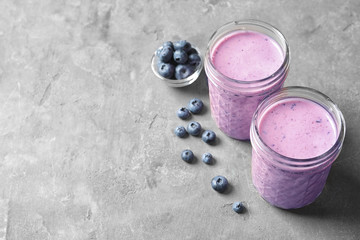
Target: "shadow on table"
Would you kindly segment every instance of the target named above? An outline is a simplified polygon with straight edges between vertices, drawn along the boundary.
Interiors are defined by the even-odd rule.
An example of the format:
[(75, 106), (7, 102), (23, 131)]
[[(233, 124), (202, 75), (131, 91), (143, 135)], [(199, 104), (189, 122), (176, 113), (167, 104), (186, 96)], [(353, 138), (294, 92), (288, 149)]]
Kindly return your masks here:
[[(289, 213), (303, 216), (336, 219), (340, 217), (342, 220), (346, 219), (350, 221), (355, 221), (360, 223), (360, 177), (357, 177), (360, 173), (354, 173), (359, 167), (360, 163), (357, 158), (360, 158), (360, 155), (353, 154), (357, 152), (360, 145), (354, 132), (348, 131), (346, 137), (342, 152), (333, 165), (326, 183), (324, 190), (315, 202), (303, 208), (290, 210), (284, 210), (280, 209), (280, 211), (285, 211)], [(194, 96), (208, 96), (208, 89), (207, 76), (203, 70), (196, 82), (186, 87), (176, 89), (176, 91), (184, 92)], [(238, 141), (242, 144), (250, 144), (250, 141)], [(205, 114), (209, 109), (204, 107), (202, 114)], [(230, 189), (229, 194), (233, 192)], [(220, 141), (217, 145), (221, 145)], [(356, 166), (353, 168), (350, 166)]]
[[(195, 82), (188, 86), (179, 88), (174, 88), (176, 91), (185, 92), (188, 94), (195, 96), (201, 95), (202, 96), (207, 96), (208, 94), (208, 88), (207, 77), (204, 70), (200, 73), (200, 74), (198, 78)], [(204, 108), (202, 114), (205, 114), (208, 109), (206, 108)]]
[[(353, 222), (360, 222), (360, 178), (356, 176), (360, 174), (355, 172), (358, 167), (355, 166), (360, 164), (359, 163), (357, 155), (353, 153), (356, 152), (358, 147), (356, 141), (356, 136), (352, 136), (352, 132), (348, 132), (342, 151), (340, 155), (333, 165), (323, 191), (317, 200), (313, 203), (303, 208), (290, 210), (284, 210), (298, 215), (313, 217), (324, 217), (334, 219), (341, 217), (342, 220), (346, 219)], [(354, 165), (354, 169), (350, 167)]]

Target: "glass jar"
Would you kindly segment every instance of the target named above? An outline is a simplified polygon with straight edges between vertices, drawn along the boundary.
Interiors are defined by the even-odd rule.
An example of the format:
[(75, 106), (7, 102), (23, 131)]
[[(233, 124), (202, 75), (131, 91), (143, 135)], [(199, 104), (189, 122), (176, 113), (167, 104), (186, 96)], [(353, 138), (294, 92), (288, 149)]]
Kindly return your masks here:
[[(254, 112), (259, 103), (267, 96), (281, 88), (288, 74), (290, 61), (290, 54), (289, 47), (285, 38), (276, 28), (264, 22), (253, 20), (244, 20), (231, 22), (219, 28), (212, 36), (208, 44), (206, 53), (204, 66), (208, 81), (211, 112), (212, 116), (220, 130), (230, 137), (241, 140), (248, 140), (249, 138), (251, 119)], [(219, 43), (223, 39), (238, 31), (249, 31), (263, 34), (272, 39), (279, 45), (283, 55), (283, 60), (281, 66), (274, 72), (268, 76), (262, 79), (240, 80), (234, 79), (226, 76), (217, 69), (213, 63), (213, 56)]]
[[(343, 143), (345, 135), (345, 123), (343, 115), (337, 106), (325, 95), (313, 89), (302, 87), (286, 87), (264, 100), (258, 107), (253, 117), (251, 126), (250, 135), (252, 147), (252, 178), (254, 186), (263, 198), (272, 205), (285, 209), (299, 208), (312, 203), (319, 196), (323, 189), (332, 164), (340, 153)], [(293, 158), (285, 156), (276, 151), (270, 147), (270, 142), (266, 143), (261, 136), (259, 126), (263, 118), (267, 114), (274, 114), (272, 106), (280, 105), (287, 99), (300, 99), (309, 100), (325, 109), (324, 112), (329, 114), (329, 118), (333, 120), (332, 127), (335, 131), (333, 137), (335, 142), (327, 151), (318, 156), (307, 158)], [(279, 124), (276, 131), (285, 131), (280, 129)], [(286, 118), (283, 112), (281, 118)], [(324, 134), (331, 133), (327, 130)], [(296, 151), (291, 147), (292, 152)], [(280, 140), (277, 144), (281, 145)]]

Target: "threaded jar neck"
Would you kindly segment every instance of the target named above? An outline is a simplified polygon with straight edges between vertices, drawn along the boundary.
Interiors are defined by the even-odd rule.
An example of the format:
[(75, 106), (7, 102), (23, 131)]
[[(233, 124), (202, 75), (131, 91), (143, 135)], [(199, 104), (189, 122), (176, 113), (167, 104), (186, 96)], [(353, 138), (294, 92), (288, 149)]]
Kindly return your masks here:
[[(209, 79), (215, 86), (220, 87), (233, 92), (239, 91), (250, 95), (254, 94), (259, 95), (265, 95), (268, 93), (260, 91), (263, 89), (272, 89), (272, 87), (276, 87), (279, 83), (282, 84), (287, 75), (290, 64), (290, 52), (288, 44), (284, 36), (279, 30), (267, 23), (256, 20), (244, 20), (242, 21), (236, 21), (227, 23), (214, 32), (208, 43), (207, 50), (205, 56), (205, 70)], [(283, 53), (284, 58), (280, 67), (272, 74), (264, 78), (245, 81), (231, 78), (218, 71), (214, 65), (212, 58), (217, 45), (220, 40), (237, 31), (251, 31), (261, 33), (273, 39), (280, 47)]]
[[(258, 107), (253, 116), (253, 117), (250, 129), (250, 137), (252, 146), (254, 151), (261, 156), (263, 160), (275, 166), (285, 170), (297, 172), (314, 171), (320, 171), (333, 163), (341, 150), (345, 136), (346, 127), (344, 118), (340, 110), (334, 102), (327, 96), (313, 89), (304, 87), (286, 87), (265, 99)], [(302, 98), (306, 100), (310, 100), (322, 106), (330, 115), (333, 119), (336, 126), (336, 130), (337, 138), (332, 147), (325, 152), (318, 156), (306, 159), (298, 158), (293, 158), (285, 156), (275, 151), (266, 144), (261, 137), (259, 131), (259, 122), (265, 112), (269, 107), (286, 98)]]

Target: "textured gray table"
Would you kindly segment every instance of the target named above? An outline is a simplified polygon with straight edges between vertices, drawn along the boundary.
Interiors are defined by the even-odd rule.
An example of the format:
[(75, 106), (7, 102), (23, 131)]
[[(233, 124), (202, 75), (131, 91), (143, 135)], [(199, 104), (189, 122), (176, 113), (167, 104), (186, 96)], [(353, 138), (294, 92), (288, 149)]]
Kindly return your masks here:
[[(360, 94), (359, 1), (243, 1), (120, 1), (4, 1), (0, 2), (0, 129), (0, 239), (12, 240), (79, 239), (350, 239), (360, 239), (360, 127)], [(342, 153), (333, 166), (324, 191), (314, 204), (299, 210), (285, 211), (271, 206), (261, 199), (252, 185), (250, 173), (251, 147), (249, 143), (232, 140), (218, 130), (210, 116), (208, 94), (204, 73), (193, 86), (180, 89), (168, 88), (154, 76), (150, 68), (150, 55), (163, 41), (182, 38), (196, 44), (204, 52), (209, 38), (213, 31), (226, 22), (247, 18), (261, 19), (278, 27), (288, 39), (292, 54), (291, 70), (286, 85), (308, 86), (322, 91), (338, 103), (347, 120), (347, 135)], [(212, 148), (196, 138), (179, 139), (173, 136), (173, 128), (184, 123), (176, 117), (175, 111), (193, 97), (202, 98), (206, 105), (205, 113), (195, 118), (206, 128), (215, 130), (221, 142)], [(211, 151), (217, 159), (215, 166), (208, 166), (199, 161), (191, 165), (185, 164), (179, 157), (181, 150), (189, 147), (199, 156), (206, 151)], [(218, 173), (227, 176), (232, 185), (232, 191), (225, 196), (211, 190), (210, 179)], [(237, 215), (231, 209), (231, 203), (237, 200), (244, 201), (248, 210), (244, 215)]]

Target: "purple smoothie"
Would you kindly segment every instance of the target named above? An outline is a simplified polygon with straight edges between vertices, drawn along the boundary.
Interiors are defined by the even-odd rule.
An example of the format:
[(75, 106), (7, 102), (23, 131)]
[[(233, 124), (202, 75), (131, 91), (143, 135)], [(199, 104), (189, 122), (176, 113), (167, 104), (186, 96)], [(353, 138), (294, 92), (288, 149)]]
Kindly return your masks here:
[(218, 42), (212, 56), (212, 61), (216, 69), (226, 76), (236, 80), (247, 81), (259, 80), (267, 77), (276, 72), (282, 64), (284, 59), (284, 55), (279, 45), (271, 38), (261, 33), (249, 31), (238, 31), (228, 35)]
[[(327, 110), (316, 102), (302, 98), (285, 98), (267, 107), (261, 114), (258, 119), (258, 132), (262, 142), (275, 152), (287, 158), (296, 159), (291, 163), (295, 165), (306, 164), (306, 160), (317, 157), (327, 152), (333, 147), (337, 140), (339, 131), (333, 118)], [(330, 164), (320, 166), (315, 164), (308, 166), (304, 165), (303, 170), (292, 169), (285, 165), (276, 163), (273, 157), (259, 152), (257, 148), (253, 146), (252, 169), (252, 176), (253, 182), (256, 188), (265, 200), (274, 205), (285, 209), (294, 208), (298, 208), (309, 204), (315, 200), (321, 192), (324, 186), (332, 164)], [(326, 160), (331, 163), (335, 159), (337, 155), (335, 155)]]
[(259, 32), (251, 31), (239, 30), (228, 33), (215, 43), (210, 52), (211, 63), (215, 70), (213, 71), (209, 68), (205, 67), (209, 80), (209, 91), (211, 107), (211, 113), (219, 128), (229, 136), (236, 139), (245, 140), (249, 139), (250, 126), (252, 116), (259, 103), (267, 96), (281, 88), (288, 72), (288, 68), (282, 69), (285, 57), (285, 53), (276, 41), (267, 35)]
[(333, 119), (327, 110), (313, 101), (299, 98), (289, 98), (278, 102), (276, 105), (272, 106), (263, 113), (262, 118), (259, 119), (259, 131), (261, 139), (272, 149), (278, 153), (287, 157), (301, 159), (313, 158), (324, 153), (333, 146), (337, 138), (337, 130)]

